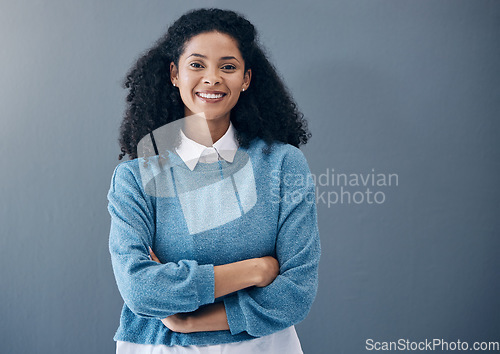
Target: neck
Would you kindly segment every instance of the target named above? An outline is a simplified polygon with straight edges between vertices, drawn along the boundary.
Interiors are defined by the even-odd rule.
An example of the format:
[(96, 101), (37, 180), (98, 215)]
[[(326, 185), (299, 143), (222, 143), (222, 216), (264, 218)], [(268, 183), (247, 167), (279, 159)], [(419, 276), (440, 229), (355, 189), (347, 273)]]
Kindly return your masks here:
[(203, 116), (197, 115), (187, 116), (185, 120), (183, 131), (187, 137), (205, 146), (211, 146), (223, 136), (228, 130), (230, 124), (229, 115), (226, 119), (206, 120)]

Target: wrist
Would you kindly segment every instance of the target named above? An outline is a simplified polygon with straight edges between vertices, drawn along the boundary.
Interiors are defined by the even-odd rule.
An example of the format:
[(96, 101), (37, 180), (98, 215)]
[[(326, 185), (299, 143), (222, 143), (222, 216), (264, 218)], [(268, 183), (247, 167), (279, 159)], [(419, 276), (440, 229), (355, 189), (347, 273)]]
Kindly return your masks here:
[(189, 314), (188, 316), (187, 314), (183, 320), (182, 329), (183, 329), (183, 333), (190, 333), (194, 331), (195, 331), (196, 323), (196, 316), (192, 314)]
[(191, 313), (189, 317), (188, 323), (186, 325), (190, 332), (215, 331), (228, 330), (229, 326), (227, 321), (227, 317), (224, 304), (223, 302), (220, 302), (208, 305), (207, 305)]
[(260, 258), (254, 258), (248, 260), (249, 264), (249, 279), (250, 285), (248, 286), (257, 286), (262, 283), (263, 279), (262, 259)]

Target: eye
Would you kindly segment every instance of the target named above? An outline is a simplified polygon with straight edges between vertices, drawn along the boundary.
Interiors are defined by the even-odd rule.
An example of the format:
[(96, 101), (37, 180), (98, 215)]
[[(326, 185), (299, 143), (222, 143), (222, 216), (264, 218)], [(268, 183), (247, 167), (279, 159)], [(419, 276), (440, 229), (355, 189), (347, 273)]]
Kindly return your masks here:
[(191, 63), (190, 66), (197, 69), (200, 68), (204, 67), (199, 63), (193, 62), (195, 63)]
[(226, 64), (228, 65), (225, 65), (221, 68), (224, 70), (236, 70), (236, 67), (235, 66), (231, 64)]

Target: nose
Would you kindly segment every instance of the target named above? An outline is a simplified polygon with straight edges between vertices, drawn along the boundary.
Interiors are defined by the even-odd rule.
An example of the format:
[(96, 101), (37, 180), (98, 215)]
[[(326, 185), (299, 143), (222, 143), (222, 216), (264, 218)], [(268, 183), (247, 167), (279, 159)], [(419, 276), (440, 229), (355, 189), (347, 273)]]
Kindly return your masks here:
[(222, 81), (221, 80), (220, 76), (217, 70), (207, 70), (206, 74), (203, 80), (205, 84), (214, 85), (218, 84)]

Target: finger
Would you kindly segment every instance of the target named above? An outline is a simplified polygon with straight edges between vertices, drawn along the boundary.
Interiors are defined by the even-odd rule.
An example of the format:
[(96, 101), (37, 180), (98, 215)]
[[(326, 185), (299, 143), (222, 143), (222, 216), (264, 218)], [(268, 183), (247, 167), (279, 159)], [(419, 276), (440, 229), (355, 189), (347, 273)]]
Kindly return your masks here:
[(151, 247), (149, 247), (149, 251), (151, 255), (151, 256), (156, 257), (156, 256)]
[(149, 247), (150, 255), (151, 253), (150, 258), (156, 262), (160, 263), (161, 264), (160, 260), (157, 257), (154, 253), (152, 249), (150, 248), (152, 247)]

